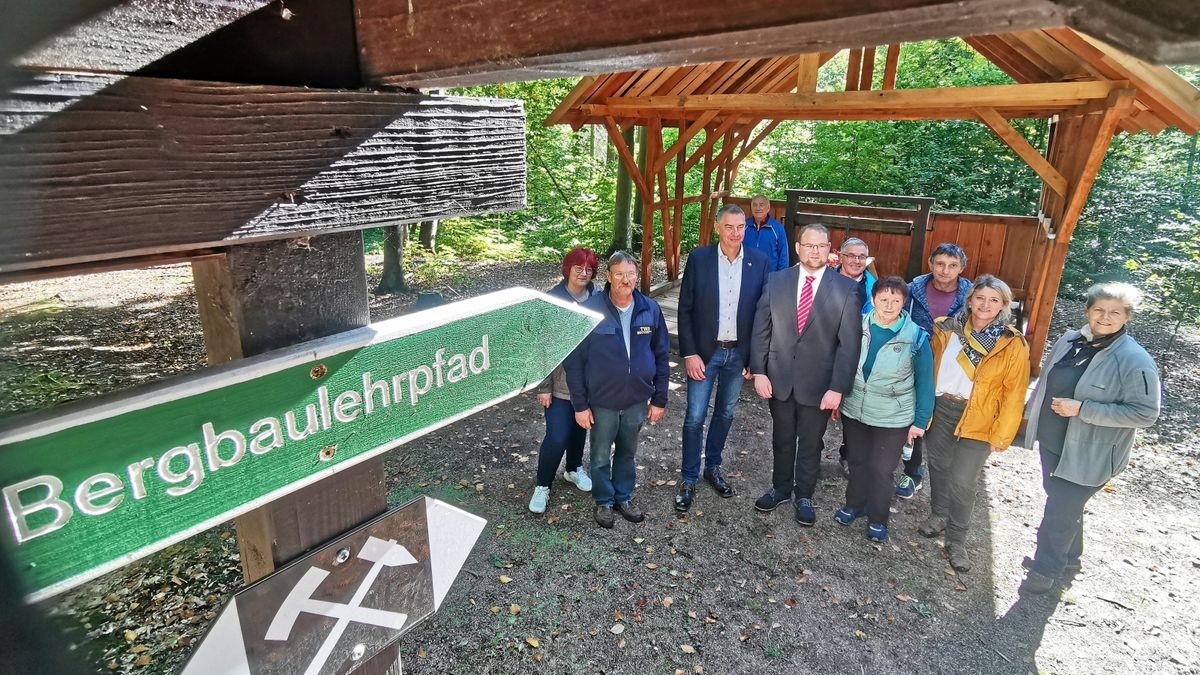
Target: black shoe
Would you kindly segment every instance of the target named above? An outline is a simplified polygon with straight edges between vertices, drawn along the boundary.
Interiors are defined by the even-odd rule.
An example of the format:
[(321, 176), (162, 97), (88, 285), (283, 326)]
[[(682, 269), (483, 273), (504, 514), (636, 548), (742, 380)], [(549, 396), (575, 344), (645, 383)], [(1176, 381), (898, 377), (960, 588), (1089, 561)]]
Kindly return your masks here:
[(773, 510), (781, 504), (785, 503), (791, 500), (791, 493), (779, 493), (772, 487), (762, 496), (755, 501), (754, 506), (758, 511), (768, 512)]
[[(1077, 576), (1081, 573), (1082, 567), (1080, 562), (1077, 559), (1076, 561), (1067, 563), (1063, 570), (1062, 579), (1069, 579)], [(1021, 562), (1022, 567), (1027, 570), (1033, 570), (1033, 558), (1026, 556)]]
[(594, 516), (597, 523), (603, 528), (610, 529), (614, 527), (614, 516), (613, 507), (606, 505), (598, 504), (595, 508)]
[(645, 517), (644, 513), (629, 501), (615, 503), (613, 510), (620, 515), (629, 522), (639, 523), (644, 521)]
[(691, 483), (683, 482), (680, 486), (675, 497), (674, 507), (677, 512), (685, 513), (689, 510), (694, 498), (695, 484)]
[(721, 497), (726, 498), (731, 498), (734, 494), (734, 490), (723, 477), (720, 466), (716, 466), (705, 470), (704, 477), (714, 488)]
[(810, 527), (814, 525), (816, 521), (815, 508), (811, 499), (803, 498), (796, 501), (795, 506), (795, 519), (801, 525)]

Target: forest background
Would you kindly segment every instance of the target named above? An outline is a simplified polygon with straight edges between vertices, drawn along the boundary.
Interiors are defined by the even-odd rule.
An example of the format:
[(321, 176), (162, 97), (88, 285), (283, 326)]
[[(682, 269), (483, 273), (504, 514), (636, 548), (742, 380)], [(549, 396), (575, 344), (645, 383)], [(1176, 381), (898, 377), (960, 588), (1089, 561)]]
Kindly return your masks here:
[[(778, 200), (790, 188), (934, 197), (938, 210), (1021, 215), (1036, 215), (1040, 184), (1035, 174), (982, 124), (974, 121), (852, 122), (784, 122), (742, 163), (732, 194), (747, 197), (760, 192)], [(419, 291), (454, 285), (464, 262), (481, 259), (558, 261), (571, 246), (585, 245), (602, 253), (614, 247), (619, 161), (603, 130), (589, 126), (575, 133), (567, 126), (546, 127), (542, 122), (576, 83), (569, 78), (449, 90), (445, 93), (521, 99), (527, 112), (528, 207), (516, 212), (443, 221), (437, 225), (434, 251), (419, 247), (419, 229), (410, 227), (404, 258), (407, 281)], [(1097, 280), (1124, 279), (1138, 284), (1152, 300), (1151, 309), (1193, 324), (1200, 317), (1200, 194), (1200, 153), (1196, 140), (1172, 128), (1156, 136), (1120, 134), (1114, 139), (1075, 233), (1063, 277), (1061, 295), (1076, 296)], [(901, 54), (897, 88), (918, 88), (1012, 84), (1010, 77), (960, 39), (905, 44)], [(821, 68), (819, 90), (838, 90), (847, 64), (844, 52)], [(1035, 147), (1044, 148), (1048, 129), (1046, 120), (1012, 120)], [(684, 254), (698, 243), (699, 204), (685, 212), (682, 240)], [(640, 250), (640, 205), (633, 194), (630, 237), (616, 236)], [(368, 254), (384, 248), (384, 228), (366, 232)], [(1180, 66), (1175, 69), (1193, 84), (1200, 85), (1200, 66)], [(688, 195), (700, 193), (699, 170), (687, 176)], [(671, 143), (678, 131), (665, 129), (665, 142)]]

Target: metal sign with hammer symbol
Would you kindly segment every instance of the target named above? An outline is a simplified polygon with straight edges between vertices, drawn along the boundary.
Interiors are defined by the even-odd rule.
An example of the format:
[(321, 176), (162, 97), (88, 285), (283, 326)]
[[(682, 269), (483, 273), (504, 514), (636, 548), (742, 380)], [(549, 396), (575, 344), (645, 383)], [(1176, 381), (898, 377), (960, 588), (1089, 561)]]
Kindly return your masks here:
[(435, 611), (441, 605), (487, 521), (436, 499), (419, 498), (327, 543), (322, 547), (236, 594), (222, 610), (183, 671), (184, 675), (341, 675), (352, 672)]

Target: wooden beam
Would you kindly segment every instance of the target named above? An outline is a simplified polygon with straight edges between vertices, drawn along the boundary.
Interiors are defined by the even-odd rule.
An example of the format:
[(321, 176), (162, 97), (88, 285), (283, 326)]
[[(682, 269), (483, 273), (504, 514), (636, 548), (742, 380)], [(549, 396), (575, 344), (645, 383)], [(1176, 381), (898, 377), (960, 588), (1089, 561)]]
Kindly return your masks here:
[(1133, 90), (1126, 89), (1115, 92), (1109, 97), (1110, 108), (1102, 114), (1099, 126), (1085, 157), (1077, 178), (1072, 181), (1063, 212), (1056, 225), (1057, 238), (1065, 244), (1070, 241), (1075, 225), (1086, 203), (1088, 195), (1109, 147), (1119, 121), (1128, 114), (1133, 104)]
[(772, 120), (752, 139), (749, 140), (733, 160), (734, 167), (739, 165), (757, 146), (763, 140), (779, 125), (780, 120)]
[(562, 123), (567, 113), (582, 99), (593, 92), (598, 79), (605, 76), (586, 76), (581, 78), (567, 95), (543, 122), (543, 126), (550, 126)]
[(1007, 120), (992, 108), (978, 108), (976, 111), (979, 119), (989, 127), (997, 137), (1012, 149), (1045, 183), (1048, 187), (1062, 196), (1066, 196), (1068, 187), (1067, 181), (1060, 172), (1051, 165), (1049, 161), (1009, 124)]
[(796, 92), (816, 92), (818, 74), (821, 63), (821, 54), (816, 52), (809, 52), (798, 56), (796, 66), (797, 77), (796, 82)]
[(0, 272), (123, 257), (216, 247), (247, 240), (279, 238), (521, 208), (525, 205), (524, 116), (519, 103), (503, 100), (421, 96), (412, 94), (252, 86), (70, 73), (29, 73), (19, 93), (0, 104), (0, 186), (0, 211), (5, 214), (6, 238), (0, 249)]
[(900, 54), (901, 45), (897, 43), (889, 44), (886, 55), (884, 73), (881, 88), (884, 90), (894, 90), (898, 68), (898, 61)]
[(685, 161), (685, 171), (690, 170), (706, 153), (710, 152), (716, 142), (737, 123), (737, 118), (733, 117), (727, 117), (723, 122), (714, 129), (710, 129), (706, 130), (706, 138), (703, 144)]
[(622, 133), (615, 121), (610, 117), (606, 117), (603, 122), (611, 141), (616, 149), (620, 160), (628, 171), (644, 203), (648, 204), (653, 200), (649, 186), (631, 152), (624, 140)]
[(720, 112), (714, 110), (705, 112), (700, 118), (690, 124), (686, 129), (681, 131), (676, 141), (659, 158), (657, 164), (654, 168), (656, 172), (663, 169), (670, 160), (685, 150), (689, 141), (712, 121)]
[(845, 84), (844, 89), (848, 92), (858, 90), (861, 72), (863, 53), (862, 48), (853, 48), (848, 51), (848, 63), (845, 78)]
[(1160, 53), (1168, 45), (1182, 46), (1175, 56), (1189, 51), (1200, 61), (1200, 44), (1195, 43), (1195, 19), (1180, 0), (1148, 0), (1138, 5), (1136, 18), (1125, 10), (1095, 11), (1127, 6), (1128, 0), (1088, 0), (1089, 11), (1079, 11), (1079, 0), (1008, 0), (1004, 2), (919, 0), (856, 3), (824, 0), (780, 4), (771, 0), (750, 0), (731, 12), (727, 1), (701, 0), (680, 4), (646, 0), (630, 0), (599, 14), (588, 4), (548, 3), (543, 0), (481, 0), (471, 3), (410, 3), (406, 0), (357, 0), (358, 32), (364, 68), (375, 81), (419, 87), (455, 86), (611, 72), (616, 67), (629, 70), (842, 49), (860, 46), (1067, 25), (1081, 26), (1097, 35), (1112, 35), (1137, 53)]
[(860, 78), (857, 89), (861, 91), (868, 91), (872, 89), (876, 48), (872, 46), (863, 49)]
[(617, 98), (607, 98), (605, 108), (610, 111), (630, 110), (643, 111), (695, 111), (720, 110), (726, 113), (759, 114), (763, 117), (775, 117), (776, 113), (793, 114), (826, 114), (839, 112), (926, 110), (948, 108), (973, 110), (980, 107), (1007, 108), (1070, 107), (1095, 99), (1105, 99), (1111, 92), (1129, 86), (1123, 81), (1089, 81), (1082, 82), (1046, 83), (927, 89), (910, 89), (883, 91), (762, 94), (739, 94)]

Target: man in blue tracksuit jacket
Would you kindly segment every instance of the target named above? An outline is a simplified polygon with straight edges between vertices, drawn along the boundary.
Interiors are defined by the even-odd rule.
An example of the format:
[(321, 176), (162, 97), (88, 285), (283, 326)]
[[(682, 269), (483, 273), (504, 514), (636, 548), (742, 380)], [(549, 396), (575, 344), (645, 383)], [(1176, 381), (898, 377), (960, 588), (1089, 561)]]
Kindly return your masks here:
[(641, 522), (645, 515), (631, 502), (636, 479), (635, 457), (639, 432), (646, 418), (654, 425), (662, 418), (667, 403), (669, 371), (669, 338), (664, 317), (658, 303), (636, 290), (639, 278), (636, 260), (629, 253), (620, 250), (608, 259), (606, 291), (591, 296), (582, 306), (602, 314), (602, 320), (572, 353), (564, 364), (577, 423), (590, 431), (591, 470), (596, 521), (604, 528), (614, 527), (614, 511), (631, 522)]
[(757, 249), (766, 254), (770, 262), (770, 271), (777, 271), (790, 267), (789, 246), (784, 226), (770, 215), (770, 200), (764, 195), (756, 195), (751, 202), (751, 217), (747, 222), (744, 239), (744, 245), (749, 248)]

